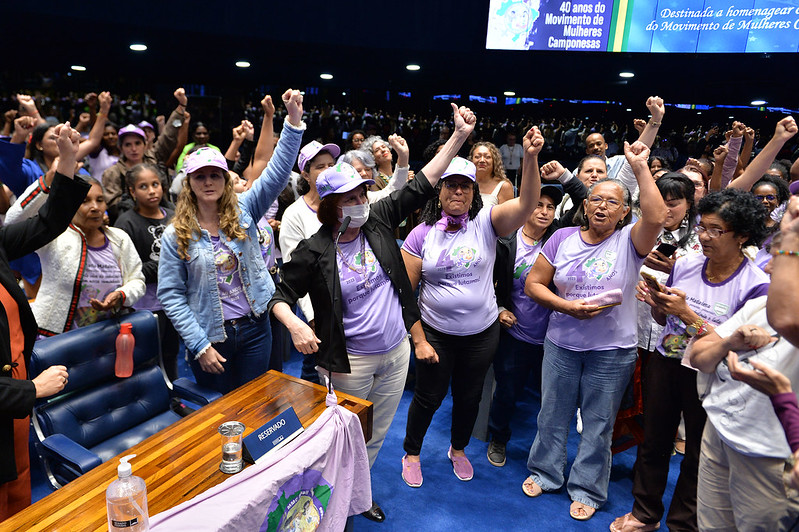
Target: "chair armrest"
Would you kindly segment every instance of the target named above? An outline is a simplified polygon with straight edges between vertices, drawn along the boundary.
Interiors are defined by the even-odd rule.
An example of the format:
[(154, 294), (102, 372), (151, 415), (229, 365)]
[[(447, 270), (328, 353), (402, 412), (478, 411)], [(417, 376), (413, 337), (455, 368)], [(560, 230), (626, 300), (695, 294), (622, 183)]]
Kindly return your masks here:
[(62, 434), (55, 434), (45, 438), (42, 442), (42, 446), (50, 453), (66, 463), (73, 469), (83, 474), (100, 465), (102, 461), (98, 456)]
[(194, 382), (186, 378), (180, 378), (173, 381), (173, 394), (178, 397), (186, 399), (200, 405), (206, 405), (213, 401), (223, 396), (220, 393), (200, 386)]

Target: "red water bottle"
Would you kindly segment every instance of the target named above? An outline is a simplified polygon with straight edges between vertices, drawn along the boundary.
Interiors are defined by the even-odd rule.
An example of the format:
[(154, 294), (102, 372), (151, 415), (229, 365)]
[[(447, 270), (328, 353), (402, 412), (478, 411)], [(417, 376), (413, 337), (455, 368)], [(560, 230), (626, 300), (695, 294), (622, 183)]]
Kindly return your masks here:
[(115, 375), (122, 378), (131, 376), (133, 372), (133, 354), (135, 343), (135, 339), (132, 333), (132, 323), (120, 323), (120, 331), (116, 339), (116, 348)]

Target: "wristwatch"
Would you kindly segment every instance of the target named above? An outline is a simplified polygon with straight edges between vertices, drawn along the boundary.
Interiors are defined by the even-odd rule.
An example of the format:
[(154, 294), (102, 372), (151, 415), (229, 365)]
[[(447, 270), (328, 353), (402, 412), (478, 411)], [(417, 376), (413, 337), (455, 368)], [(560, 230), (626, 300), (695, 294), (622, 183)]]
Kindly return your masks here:
[(686, 327), (686, 333), (689, 337), (693, 337), (698, 336), (705, 333), (707, 324), (705, 320), (700, 318)]

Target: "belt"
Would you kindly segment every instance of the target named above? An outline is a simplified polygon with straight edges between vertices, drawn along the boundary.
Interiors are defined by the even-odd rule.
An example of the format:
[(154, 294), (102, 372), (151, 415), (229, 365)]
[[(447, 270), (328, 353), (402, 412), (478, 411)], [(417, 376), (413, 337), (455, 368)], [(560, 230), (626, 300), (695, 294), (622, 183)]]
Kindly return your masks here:
[(252, 313), (247, 315), (223, 321), (225, 326), (229, 325), (234, 326), (245, 321), (248, 321), (253, 319)]

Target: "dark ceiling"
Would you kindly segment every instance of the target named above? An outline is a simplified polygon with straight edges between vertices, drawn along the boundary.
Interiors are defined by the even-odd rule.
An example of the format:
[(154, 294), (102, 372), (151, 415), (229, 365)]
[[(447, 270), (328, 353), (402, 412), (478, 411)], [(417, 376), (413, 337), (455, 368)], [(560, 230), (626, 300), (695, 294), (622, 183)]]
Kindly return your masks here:
[[(500, 96), (504, 90), (514, 90), (518, 96), (612, 100), (639, 107), (648, 94), (659, 94), (669, 102), (746, 105), (754, 98), (766, 99), (770, 105), (792, 108), (797, 107), (797, 54), (622, 54), (579, 52), (526, 52), (488, 51), (484, 49), (488, 2), (457, 2), (453, 0), (405, 0), (401, 2), (274, 2), (250, 0), (229, 0), (225, 2), (54, 2), (45, 0), (34, 3), (4, 1), (0, 11), (0, 34), (6, 46), (0, 88), (9, 91), (36, 86), (42, 75), (55, 79), (55, 86), (84, 90), (108, 83), (115, 90), (146, 91), (153, 87), (202, 84), (213, 90), (238, 88), (247, 93), (265, 86), (321, 87), (321, 91), (368, 90), (414, 91), (414, 95), (463, 92)], [(129, 43), (144, 41), (150, 48), (141, 54), (129, 51)], [(620, 70), (633, 70), (635, 78), (625, 83), (617, 76)], [(66, 77), (71, 64), (83, 64), (88, 70)], [(234, 67), (236, 59), (250, 60), (252, 67), (245, 70)], [(409, 72), (403, 67), (411, 61), (422, 66), (420, 72)], [(335, 76), (326, 82), (317, 76), (324, 71)]]

